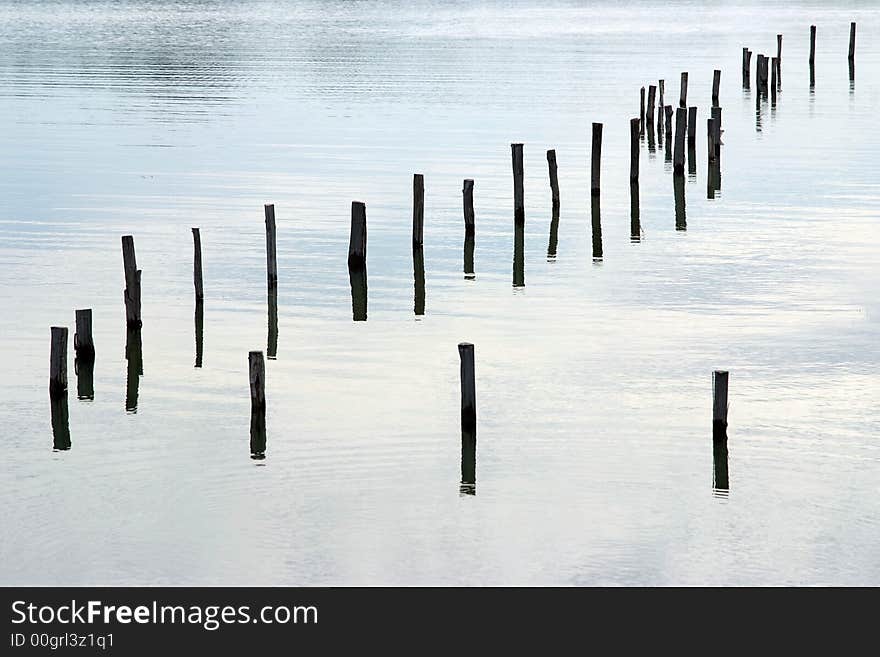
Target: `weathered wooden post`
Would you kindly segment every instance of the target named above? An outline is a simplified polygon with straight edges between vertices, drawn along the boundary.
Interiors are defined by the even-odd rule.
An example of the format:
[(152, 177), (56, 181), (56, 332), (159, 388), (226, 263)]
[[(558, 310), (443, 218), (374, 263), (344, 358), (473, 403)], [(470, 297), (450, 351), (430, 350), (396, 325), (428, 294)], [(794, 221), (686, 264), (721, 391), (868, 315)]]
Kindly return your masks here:
[(414, 174), (413, 179), (413, 227), (412, 240), (414, 246), (423, 246), (424, 203), (424, 185), (423, 174)]
[(657, 88), (656, 85), (649, 85), (648, 90), (648, 95), (645, 121), (648, 127), (653, 127), (654, 113), (654, 107), (656, 96), (656, 92)]
[(474, 347), (472, 343), (463, 342), (458, 344), (458, 349), (460, 357), (461, 412), (461, 427), (463, 431), (476, 431), (476, 403), (475, 380)]
[(688, 108), (688, 119), (687, 123), (688, 137), (688, 144), (690, 148), (695, 147), (696, 141), (697, 107), (693, 106)]
[(633, 118), (630, 122), (631, 143), (630, 182), (637, 182), (639, 177), (639, 156), (640, 152), (639, 145), (639, 127), (640, 123), (638, 118)]
[(414, 315), (422, 317), (425, 313), (425, 300), (426, 298), (425, 281), (424, 250), (422, 245), (413, 245), (414, 294)]
[(815, 53), (816, 31), (816, 26), (811, 24), (810, 31), (810, 46), (809, 57), (810, 79), (810, 86), (811, 88), (815, 86)]
[(274, 204), (265, 204), (264, 207), (266, 238), (267, 262), (267, 280), (269, 289), (277, 288), (278, 279), (277, 270), (276, 245), (276, 228)]
[(758, 56), (758, 91), (766, 96), (768, 93), (768, 74), (769, 58), (760, 54)]
[(194, 263), (193, 268), (195, 297), (198, 302), (203, 299), (202, 258), (200, 236), (200, 229), (196, 227), (192, 228), (194, 251)]
[(473, 195), (474, 181), (471, 179), (465, 179), (463, 185), (463, 208), (465, 228), (464, 257), (464, 270), (465, 278), (470, 279), (474, 279), (474, 259), (475, 237), (475, 220), (473, 200)]
[(715, 133), (714, 120), (710, 117), (707, 121), (707, 151), (708, 161), (711, 163), (715, 161), (716, 153), (716, 149), (714, 141), (715, 139)]
[(266, 409), (265, 386), (265, 365), (262, 351), (250, 351), (248, 356), (251, 405), (251, 420), (250, 443), (251, 459), (265, 459), (266, 437)]
[(65, 395), (55, 399), (50, 399), (50, 406), (51, 422), (53, 437), (53, 450), (60, 451), (65, 451), (71, 448), (69, 425), (69, 413), (67, 396)]
[(726, 436), (715, 437), (713, 431), (713, 488), (716, 496), (721, 497), (727, 497), (729, 492), (728, 455), (728, 450)]
[(716, 107), (719, 103), (720, 86), (721, 74), (721, 70), (715, 69), (713, 73), (712, 98), (712, 105)]
[(512, 162), (514, 185), (514, 216), (515, 224), (523, 225), (525, 221), (524, 204), (524, 186), (523, 179), (524, 175), (523, 156), (523, 143), (513, 143), (511, 146)]
[(89, 400), (94, 399), (94, 372), (95, 350), (92, 333), (92, 309), (80, 309), (75, 311), (75, 332), (74, 336), (75, 366), (75, 371), (77, 378), (77, 398), (83, 400)]
[[(273, 288), (268, 291), (268, 304), (267, 343), (266, 358), (270, 360), (277, 360), (278, 330), (278, 317), (277, 288)], [(364, 275), (362, 271), (360, 275)]]
[(679, 107), (676, 111), (675, 142), (674, 147), (674, 167), (673, 171), (675, 175), (683, 175), (684, 171), (685, 153), (686, 121), (687, 109), (683, 107)]
[(557, 172), (557, 167), (556, 154), (555, 150), (552, 149), (547, 151), (546, 155), (548, 164), (549, 177), (552, 199), (552, 207), (558, 209), (560, 205), (560, 199)]
[(594, 122), (592, 126), (591, 171), (591, 193), (594, 197), (600, 193), (600, 174), (601, 152), (603, 124)]
[(750, 88), (750, 62), (752, 53), (746, 46), (743, 49), (742, 74), (743, 88), (748, 89)]
[(194, 368), (201, 368), (203, 363), (203, 343), (204, 321), (204, 303), (197, 300), (194, 315), (195, 341), (196, 350)]
[(141, 329), (129, 327), (126, 333), (125, 355), (127, 362), (125, 411), (136, 414), (138, 406), (139, 378), (143, 373), (143, 358)]
[(663, 126), (665, 106), (664, 96), (665, 86), (665, 80), (658, 80), (659, 90), (658, 117), (657, 126), (658, 140), (663, 139)]
[(776, 102), (777, 91), (777, 87), (778, 81), (777, 82), (778, 68), (778, 61), (777, 57), (771, 57), (771, 79), (770, 83), (771, 95), (771, 102), (774, 106)]
[(127, 326), (137, 328), (142, 327), (141, 310), (141, 293), (140, 278), (138, 274), (133, 236), (127, 235), (122, 237), (122, 244), (125, 284), (124, 296), (126, 311)]
[(673, 115), (673, 107), (669, 105), (664, 106), (665, 124), (664, 132), (665, 140), (664, 147), (666, 151), (665, 157), (665, 161), (672, 162), (672, 149), (673, 129), (672, 125)]
[(729, 375), (728, 371), (719, 370), (715, 370), (713, 374), (713, 436), (717, 438), (726, 437), (726, 432), (728, 424), (728, 383)]
[(67, 349), (68, 327), (51, 327), (49, 393), (51, 399), (58, 399), (67, 395)]
[(348, 263), (349, 269), (361, 270), (365, 268), (366, 260), (367, 230), (365, 204), (363, 202), (353, 201), (351, 207), (350, 242), (348, 256)]
[(640, 90), (640, 114), (639, 133), (640, 135), (644, 134), (646, 114), (646, 107), (645, 105), (646, 99), (645, 95), (646, 91), (643, 85)]
[(849, 43), (848, 58), (849, 61), (854, 61), (855, 51), (856, 27), (856, 23), (851, 21)]
[(777, 81), (780, 88), (781, 88), (781, 77), (782, 45), (782, 34), (777, 34)]
[(680, 100), (679, 107), (683, 108), (687, 108), (687, 98), (688, 76), (688, 72), (682, 72), (680, 82)]

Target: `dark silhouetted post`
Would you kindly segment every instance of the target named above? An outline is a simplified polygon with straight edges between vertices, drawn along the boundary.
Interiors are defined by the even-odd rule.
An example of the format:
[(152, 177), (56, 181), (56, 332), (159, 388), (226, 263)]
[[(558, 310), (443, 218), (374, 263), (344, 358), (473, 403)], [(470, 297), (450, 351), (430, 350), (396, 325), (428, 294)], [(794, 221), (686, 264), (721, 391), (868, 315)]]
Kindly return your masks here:
[(684, 175), (673, 175), (675, 215), (675, 227), (677, 231), (687, 231), (686, 216), (685, 187)]
[(77, 378), (77, 398), (83, 400), (89, 400), (94, 399), (94, 372), (95, 350), (92, 333), (92, 309), (82, 309), (75, 312), (75, 323), (76, 327), (74, 337), (75, 365), (75, 371)]
[(810, 46), (809, 57), (810, 79), (810, 86), (811, 88), (815, 86), (815, 53), (816, 31), (816, 26), (811, 24), (810, 31)]
[(422, 317), (425, 313), (425, 301), (426, 297), (425, 286), (424, 250), (422, 246), (417, 245), (413, 245), (414, 288), (414, 314)]
[(525, 221), (524, 204), (524, 186), (523, 145), (520, 143), (515, 143), (511, 145), (512, 162), (514, 185), (514, 214), (515, 224), (523, 225)]
[(267, 262), (267, 280), (269, 289), (273, 289), (277, 287), (278, 280), (277, 269), (276, 246), (276, 234), (275, 213), (273, 204), (265, 204), (264, 207), (266, 238)]
[(517, 288), (524, 287), (525, 283), (524, 276), (524, 224), (517, 224), (514, 227), (514, 248), (513, 271), (513, 287)]
[(748, 89), (750, 88), (750, 62), (752, 53), (746, 46), (743, 49), (742, 74), (743, 88)]
[(782, 45), (782, 34), (777, 34), (777, 83), (781, 89), (781, 77)]
[(849, 44), (848, 57), (849, 61), (854, 61), (855, 51), (856, 27), (856, 23), (851, 21), (850, 30)]
[(712, 102), (713, 106), (717, 106), (719, 104), (720, 86), (721, 74), (721, 70), (715, 69), (713, 73), (712, 98)]
[(271, 288), (268, 292), (268, 322), (266, 358), (272, 360), (277, 360), (278, 331), (278, 315), (277, 288)]
[(69, 413), (67, 397), (68, 396), (64, 395), (56, 399), (50, 399), (51, 422), (53, 435), (53, 449), (57, 451), (65, 451), (70, 449), (71, 445), (69, 426)]
[(458, 347), (460, 358), (461, 409), (461, 429), (472, 431), (476, 429), (476, 404), (475, 381), (474, 344), (469, 343), (459, 343)]
[(348, 256), (348, 264), (350, 269), (360, 270), (365, 268), (366, 258), (367, 230), (365, 204), (363, 202), (353, 201), (351, 207), (350, 242)]
[(413, 179), (413, 227), (412, 240), (414, 246), (423, 246), (424, 203), (424, 185), (423, 174), (414, 174)]
[(778, 61), (777, 57), (771, 57), (771, 79), (770, 83), (771, 103), (775, 105), (776, 101), (777, 93), (777, 87), (778, 83), (777, 79), (778, 73)]
[(204, 319), (204, 303), (200, 301), (196, 302), (194, 317), (196, 351), (194, 368), (201, 368), (203, 363), (203, 341)]
[(680, 100), (679, 107), (683, 108), (687, 108), (687, 98), (688, 76), (688, 72), (682, 72), (680, 80)]
[(714, 120), (710, 117), (707, 121), (707, 153), (709, 162), (714, 162), (716, 154)]
[(728, 424), (728, 383), (729, 375), (728, 371), (716, 370), (713, 375), (713, 436), (720, 437), (726, 437), (726, 432)]
[(141, 287), (136, 262), (134, 241), (132, 235), (122, 236), (122, 244), (125, 284), (124, 296), (126, 311), (126, 319), (128, 327), (140, 328), (142, 324), (141, 311)]
[(474, 274), (475, 225), (475, 220), (473, 200), (473, 195), (474, 181), (471, 179), (465, 179), (463, 185), (463, 206), (465, 229), (464, 256), (464, 273), (466, 279), (474, 279)]
[(192, 227), (194, 251), (194, 288), (196, 301), (202, 301), (204, 296), (203, 291), (202, 258), (200, 235), (200, 228)]
[(646, 98), (645, 97), (646, 91), (643, 85), (640, 90), (640, 114), (639, 133), (640, 135), (644, 134), (646, 114), (646, 105), (645, 107)]
[(141, 329), (129, 327), (126, 334), (125, 356), (127, 361), (125, 410), (130, 413), (136, 413), (138, 406), (139, 378), (143, 373), (143, 359)]
[(630, 181), (633, 182), (637, 182), (639, 177), (639, 154), (640, 156), (639, 141), (640, 136), (639, 133), (639, 119), (635, 118), (630, 120), (631, 144)]
[(251, 422), (250, 443), (251, 459), (265, 459), (266, 436), (265, 364), (262, 351), (251, 351), (248, 356), (251, 405)]
[(687, 123), (688, 137), (688, 142), (689, 148), (695, 147), (696, 139), (697, 107), (693, 106), (688, 108), (688, 119)]
[(649, 85), (648, 90), (648, 95), (645, 120), (647, 127), (651, 128), (653, 127), (654, 113), (654, 107), (656, 96), (656, 92), (657, 88), (656, 85)]
[(595, 196), (600, 193), (600, 174), (601, 152), (603, 123), (592, 123), (591, 171), (591, 194)]
[(683, 107), (679, 107), (676, 111), (675, 140), (674, 149), (674, 175), (683, 175), (684, 171), (686, 130), (687, 126), (686, 121), (687, 109)]
[(552, 207), (558, 209), (560, 204), (560, 200), (557, 171), (556, 151), (551, 149), (547, 151), (546, 155), (548, 164), (549, 178), (552, 197)]
[(713, 489), (717, 497), (727, 497), (729, 492), (728, 457), (728, 450), (726, 436), (722, 436), (713, 438)]
[(58, 399), (67, 394), (67, 349), (68, 327), (51, 327), (50, 360), (49, 392), (51, 399)]
[(715, 151), (716, 161), (720, 160), (721, 148), (722, 118), (722, 108), (717, 106), (716, 106), (711, 109), (711, 113), (713, 121), (713, 144)]
[(665, 142), (664, 147), (666, 151), (665, 157), (665, 161), (670, 162), (672, 161), (672, 140), (673, 136), (672, 127), (673, 107), (669, 105), (664, 106), (665, 124), (664, 138)]
[(658, 120), (657, 127), (658, 139), (663, 139), (663, 126), (665, 102), (664, 100), (665, 84), (665, 80), (658, 80), (659, 87)]

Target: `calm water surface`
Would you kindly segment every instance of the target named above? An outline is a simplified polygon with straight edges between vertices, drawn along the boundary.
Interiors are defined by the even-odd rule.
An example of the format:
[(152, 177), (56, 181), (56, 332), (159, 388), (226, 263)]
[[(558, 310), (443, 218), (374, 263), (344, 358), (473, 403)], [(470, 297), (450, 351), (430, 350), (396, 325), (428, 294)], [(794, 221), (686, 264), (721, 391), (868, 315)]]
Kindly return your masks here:
[[(880, 8), (874, 3), (825, 3), (249, 2), (55, 2), (0, 3), (0, 400), (0, 583), (15, 584), (880, 584), (880, 356), (879, 182)], [(667, 103), (678, 104), (680, 71), (689, 71), (689, 103), (699, 106), (696, 174), (687, 176), (678, 213), (666, 149), (641, 151), (640, 241), (630, 240), (629, 118), (638, 114), (639, 88), (665, 78)], [(93, 308), (96, 350), (94, 401), (79, 401), (70, 356), (69, 450), (54, 451), (47, 384), (50, 325), (72, 327), (76, 308)], [(267, 361), (268, 437), (265, 461), (250, 459), (247, 351), (268, 347), (263, 203), (276, 204), (279, 267), (277, 359)], [(134, 234), (143, 281), (143, 363), (135, 409), (127, 385), (121, 237)], [(459, 341), (476, 344), (478, 427), (475, 495), (460, 495)], [(351, 200), (367, 203), (369, 320), (354, 323), (346, 260)], [(781, 90), (775, 107), (741, 88), (741, 47), (775, 55), (777, 33), (784, 34)], [(713, 485), (711, 371), (731, 370), (728, 488)], [(410, 206), (412, 173), (425, 173), (425, 315), (415, 316)], [(714, 68), (722, 69), (723, 142), (721, 190), (708, 199), (705, 130)], [(525, 143), (524, 286), (514, 287), (510, 142)], [(591, 258), (589, 179), (590, 123), (604, 122), (601, 212), (604, 259)], [(191, 226), (201, 227), (205, 276), (203, 367), (195, 368)], [(462, 179), (473, 178), (476, 227), (473, 280), (463, 276)], [(545, 152), (557, 149), (561, 203), (555, 256), (547, 257), (552, 213)], [(816, 85), (811, 93), (807, 62), (810, 23), (818, 26)], [(846, 57), (850, 20), (858, 21), (855, 81), (849, 81)]]

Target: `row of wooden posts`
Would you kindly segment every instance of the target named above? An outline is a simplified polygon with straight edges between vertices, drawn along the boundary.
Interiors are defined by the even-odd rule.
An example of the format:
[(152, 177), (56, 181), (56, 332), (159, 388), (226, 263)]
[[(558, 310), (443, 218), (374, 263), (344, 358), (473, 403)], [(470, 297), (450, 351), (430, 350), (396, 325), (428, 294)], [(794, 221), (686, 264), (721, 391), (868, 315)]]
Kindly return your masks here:
[[(630, 179), (634, 195), (638, 193), (640, 141), (646, 130), (653, 132), (654, 104), (659, 86), (659, 108), (663, 113), (657, 120), (657, 132), (662, 137), (665, 128), (668, 149), (672, 131), (672, 106), (664, 104), (664, 80), (657, 86), (649, 85), (646, 105), (645, 90), (642, 86), (640, 116), (630, 120), (631, 146)], [(351, 224), (348, 263), (352, 284), (355, 319), (366, 319), (366, 258), (367, 228), (365, 203), (354, 201), (351, 208)], [(66, 403), (68, 328), (51, 326), (49, 393), (53, 404), (53, 430), (56, 434), (55, 446), (61, 449), (69, 448), (69, 432), (66, 427), (56, 427), (56, 403), (59, 416), (57, 424), (62, 425), (60, 403)], [(137, 343), (126, 347), (126, 358), (137, 360), (135, 375), (141, 374), (140, 348), (141, 308), (141, 270), (137, 268), (133, 236), (122, 236), (123, 265), (125, 282), (124, 301), (128, 330), (137, 332)], [(463, 442), (462, 481), (474, 478), (465, 474), (465, 447), (472, 453), (475, 449), (476, 409), (474, 345), (461, 342), (459, 349), (461, 364), (461, 419)], [(251, 453), (256, 458), (262, 458), (265, 450), (265, 365), (262, 351), (251, 351), (249, 355), (249, 375), (251, 395)], [(86, 399), (93, 398), (92, 370), (95, 357), (91, 309), (76, 310), (74, 346), (78, 376), (78, 397)], [(687, 107), (688, 72), (682, 72), (679, 104), (676, 113), (673, 171), (676, 177), (683, 175), (685, 135), (691, 148), (695, 145), (697, 107)], [(591, 196), (593, 200), (593, 256), (601, 258), (601, 225), (598, 219), (598, 199), (601, 188), (601, 150), (603, 124), (593, 122), (591, 146)], [(514, 224), (520, 238), (525, 221), (523, 145), (515, 142), (511, 147), (514, 187)], [(768, 58), (759, 53), (755, 77), (759, 93), (775, 95), (781, 83), (782, 34), (777, 36), (777, 56), (769, 58), (771, 74), (768, 85)], [(713, 435), (717, 440), (726, 438), (728, 372), (718, 370), (713, 375)], [(721, 108), (718, 104), (721, 70), (713, 72), (711, 119), (707, 118), (707, 149), (710, 166), (720, 158)], [(274, 204), (264, 206), (267, 254), (267, 280), (270, 296), (270, 313), (278, 282)], [(466, 244), (465, 273), (473, 274), (473, 240), (475, 229), (473, 198), (474, 180), (466, 179), (463, 185), (463, 204)], [(413, 225), (412, 238), (414, 253), (423, 247), (424, 208), (424, 177), (415, 173), (413, 180)], [(194, 282), (197, 324), (204, 300), (200, 228), (192, 228), (194, 248)], [(547, 150), (547, 158), (554, 216), (557, 221), (560, 202), (555, 150)], [(815, 84), (815, 49), (816, 27), (810, 26), (810, 86)], [(749, 89), (751, 50), (743, 48), (743, 86)], [(852, 78), (854, 65), (856, 25), (854, 21), (851, 25), (848, 56)], [(363, 312), (360, 318), (355, 297), (355, 279), (363, 279)], [(470, 244), (470, 272), (468, 268), (467, 240)], [(274, 357), (272, 346), (270, 317), (270, 358)], [(202, 365), (198, 348), (196, 366)], [(66, 425), (66, 406), (62, 414)], [(277, 304), (275, 315), (277, 340)]]

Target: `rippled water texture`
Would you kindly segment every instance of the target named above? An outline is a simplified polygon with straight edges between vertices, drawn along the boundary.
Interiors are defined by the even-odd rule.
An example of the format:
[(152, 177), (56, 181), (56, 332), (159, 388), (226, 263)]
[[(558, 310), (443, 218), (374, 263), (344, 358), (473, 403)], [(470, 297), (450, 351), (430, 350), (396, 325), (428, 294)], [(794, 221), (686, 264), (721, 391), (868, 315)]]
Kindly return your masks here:
[[(0, 3), (0, 399), (0, 582), (7, 584), (880, 584), (880, 496), (878, 192), (880, 10), (872, 3), (837, 3), (835, 8), (785, 3), (291, 2), (55, 2)], [(678, 105), (680, 72), (689, 71), (689, 104), (699, 107), (695, 168), (676, 185), (665, 144), (641, 143), (638, 221), (633, 241), (629, 171), (629, 119), (639, 114), (639, 88), (666, 79), (665, 102)], [(275, 204), (278, 266), (276, 356), (266, 360), (266, 458), (252, 460), (248, 351), (272, 351), (273, 325), (267, 294), (264, 209)], [(475, 344), (477, 411), (475, 484), (463, 486), (458, 342)], [(96, 354), (92, 400), (79, 400), (72, 351), (75, 309), (92, 308)], [(143, 329), (126, 335), (121, 235), (133, 235), (142, 276)], [(48, 398), (50, 326), (70, 327), (67, 410)], [(720, 180), (709, 180), (705, 132), (715, 68), (722, 69), (723, 141)], [(365, 202), (369, 238), (365, 280), (348, 273), (351, 201)], [(782, 82), (775, 104), (756, 95), (756, 53), (776, 55), (776, 33), (783, 33)], [(712, 370), (730, 370), (729, 440), (712, 446)], [(197, 359), (191, 226), (200, 228), (204, 267), (200, 365)], [(525, 227), (515, 233), (510, 143), (524, 144)], [(424, 248), (413, 258), (412, 175), (425, 174)], [(603, 122), (601, 195), (590, 200), (590, 129)], [(468, 276), (462, 199), (463, 179), (473, 179), (475, 226)], [(554, 222), (545, 151), (557, 153), (561, 209)], [(848, 78), (849, 21), (858, 21), (854, 81)], [(817, 25), (815, 88), (809, 86), (809, 25)], [(753, 50), (751, 90), (741, 88), (742, 47)], [(594, 260), (592, 225), (601, 223), (602, 260)]]

